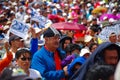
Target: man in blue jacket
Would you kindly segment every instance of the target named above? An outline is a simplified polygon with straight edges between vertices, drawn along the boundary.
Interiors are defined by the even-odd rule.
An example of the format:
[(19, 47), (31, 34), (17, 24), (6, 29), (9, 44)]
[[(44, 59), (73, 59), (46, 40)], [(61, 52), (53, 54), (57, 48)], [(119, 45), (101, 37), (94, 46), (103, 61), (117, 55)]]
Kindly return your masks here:
[(65, 76), (69, 75), (68, 74), (66, 65), (63, 69), (61, 66), (61, 61), (64, 55), (65, 54), (61, 54), (58, 48), (59, 46), (59, 40), (60, 34), (55, 28), (51, 27), (50, 27), (44, 32), (43, 36), (45, 40), (45, 45), (38, 51), (34, 54), (31, 65), (32, 68), (37, 70), (41, 73), (42, 77), (43, 77), (47, 80), (61, 80), (65, 78)]

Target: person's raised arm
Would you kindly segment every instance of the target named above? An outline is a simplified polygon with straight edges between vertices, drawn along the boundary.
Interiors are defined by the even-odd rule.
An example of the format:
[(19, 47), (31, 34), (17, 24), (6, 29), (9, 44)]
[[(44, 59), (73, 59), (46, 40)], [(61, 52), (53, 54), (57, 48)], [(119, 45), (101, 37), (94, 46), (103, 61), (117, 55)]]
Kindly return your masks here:
[(6, 52), (6, 57), (4, 59), (0, 60), (0, 72), (6, 67), (10, 64), (13, 58), (13, 56), (11, 52), (9, 50), (9, 45), (7, 41), (4, 45)]

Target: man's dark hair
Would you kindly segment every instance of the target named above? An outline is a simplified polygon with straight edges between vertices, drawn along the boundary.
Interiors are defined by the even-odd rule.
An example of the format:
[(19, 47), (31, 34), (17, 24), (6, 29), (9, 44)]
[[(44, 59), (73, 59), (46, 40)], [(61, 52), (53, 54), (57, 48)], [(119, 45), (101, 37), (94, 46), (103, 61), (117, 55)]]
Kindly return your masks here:
[(67, 47), (65, 49), (65, 51), (70, 53), (75, 50), (76, 50), (76, 49), (80, 51), (81, 49), (79, 45), (75, 44), (71, 44), (67, 45)]
[(91, 26), (90, 29), (95, 32), (98, 32), (98, 27), (94, 26)]
[(116, 50), (119, 55), (119, 49), (118, 51), (117, 45), (111, 45), (107, 47), (103, 50), (103, 57), (105, 57), (105, 54), (104, 54), (106, 50)]
[(107, 65), (99, 65), (97, 64), (95, 65), (89, 69), (86, 75), (85, 80), (109, 80), (110, 77), (114, 75), (115, 69), (113, 66)]
[(114, 44), (112, 44), (110, 45), (100, 52), (100, 54), (96, 55), (95, 59), (94, 60), (100, 64), (106, 64), (104, 63), (105, 55), (106, 54), (104, 54), (106, 50), (117, 50), (118, 56), (120, 60), (120, 54), (119, 56), (120, 52), (118, 45)]
[(98, 45), (97, 43), (92, 43), (89, 45), (89, 49), (92, 50), (92, 47), (95, 45), (99, 46)]

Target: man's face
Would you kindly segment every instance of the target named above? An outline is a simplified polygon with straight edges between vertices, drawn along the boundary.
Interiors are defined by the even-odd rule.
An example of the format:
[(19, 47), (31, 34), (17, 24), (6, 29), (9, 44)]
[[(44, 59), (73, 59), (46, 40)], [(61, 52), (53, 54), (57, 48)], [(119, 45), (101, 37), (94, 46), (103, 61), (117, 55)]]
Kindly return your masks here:
[(55, 37), (50, 37), (46, 39), (46, 43), (50, 45), (49, 46), (53, 47), (54, 48), (58, 48), (59, 46), (59, 41), (60, 37), (58, 36), (53, 36)]
[(111, 41), (109, 42), (116, 43), (117, 40), (117, 36), (116, 35), (111, 35), (113, 36), (110, 36), (109, 40)]
[(17, 48), (24, 47), (24, 43), (25, 42), (21, 41), (21, 39), (17, 39), (13, 41), (12, 40), (12, 45), (15, 45), (13, 46)]
[(105, 60), (106, 64), (113, 65), (117, 65), (118, 61), (118, 57), (119, 59), (117, 50), (106, 50), (105, 53)]

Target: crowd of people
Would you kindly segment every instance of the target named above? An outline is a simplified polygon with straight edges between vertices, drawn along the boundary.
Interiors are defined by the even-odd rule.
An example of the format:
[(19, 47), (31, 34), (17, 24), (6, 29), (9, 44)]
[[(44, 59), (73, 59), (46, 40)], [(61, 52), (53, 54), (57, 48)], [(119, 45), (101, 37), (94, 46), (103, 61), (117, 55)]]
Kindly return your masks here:
[[(119, 63), (120, 55), (120, 22), (119, 24), (120, 16), (120, 9), (119, 0), (0, 0), (0, 80), (119, 80), (119, 69), (120, 61)], [(28, 34), (26, 38), (23, 37), (19, 34), (12, 31), (13, 24), (15, 20), (22, 23), (23, 23), (29, 27), (27, 32)], [(57, 23), (61, 23), (64, 22), (81, 25), (85, 27), (85, 29), (75, 30), (70, 30), (58, 29), (51, 25)], [(17, 21), (15, 30), (16, 29), (22, 29), (23, 26), (17, 27)]]

